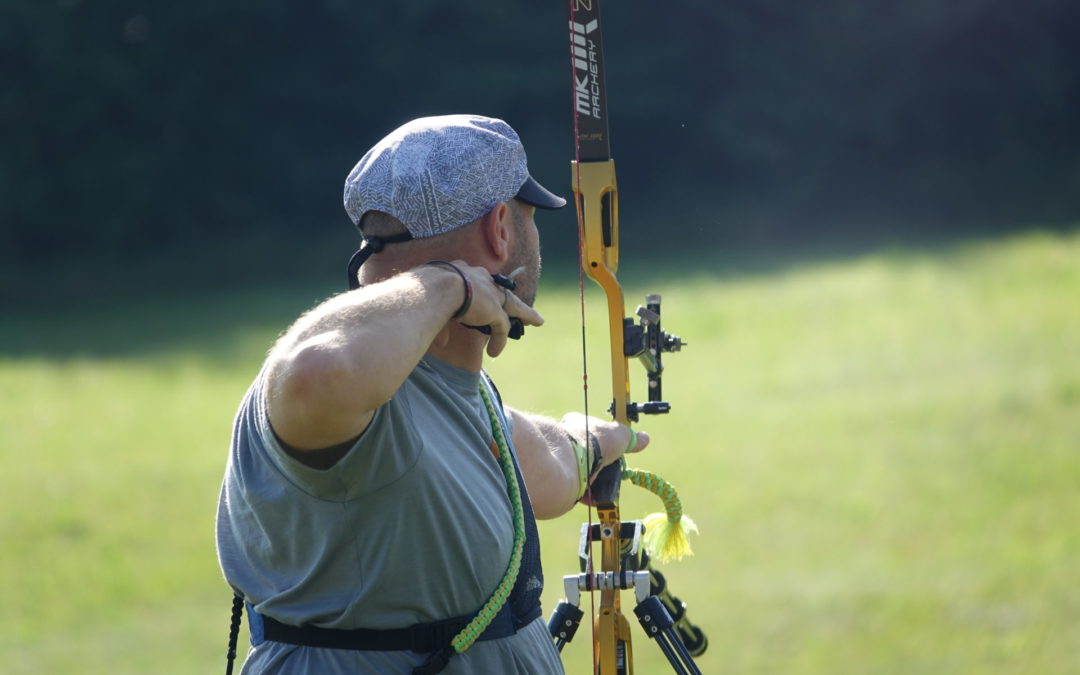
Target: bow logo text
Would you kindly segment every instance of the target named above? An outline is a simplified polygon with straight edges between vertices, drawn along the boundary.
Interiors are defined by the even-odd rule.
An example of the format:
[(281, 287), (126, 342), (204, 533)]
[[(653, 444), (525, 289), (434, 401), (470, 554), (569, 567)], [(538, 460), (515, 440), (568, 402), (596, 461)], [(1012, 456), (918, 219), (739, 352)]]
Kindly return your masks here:
[(598, 28), (598, 21), (594, 19), (586, 24), (570, 21), (573, 44), (573, 58), (575, 70), (575, 96), (577, 113), (597, 119), (601, 119), (601, 86), (599, 80), (598, 52), (596, 42), (588, 36)]

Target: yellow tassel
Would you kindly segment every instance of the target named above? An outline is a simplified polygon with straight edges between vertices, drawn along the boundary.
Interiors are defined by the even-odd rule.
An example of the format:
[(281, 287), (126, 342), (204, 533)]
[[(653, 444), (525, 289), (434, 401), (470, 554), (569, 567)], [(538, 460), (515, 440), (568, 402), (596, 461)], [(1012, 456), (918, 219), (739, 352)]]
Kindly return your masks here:
[(653, 513), (643, 519), (646, 530), (644, 536), (644, 546), (650, 557), (663, 564), (693, 554), (688, 537), (689, 533), (698, 531), (695, 523), (687, 516), (683, 515), (672, 521), (665, 513)]
[(648, 516), (643, 520), (646, 530), (644, 536), (644, 546), (650, 557), (662, 563), (680, 559), (692, 553), (688, 538), (689, 533), (698, 531), (695, 523), (687, 516), (683, 515), (681, 503), (674, 486), (655, 474), (635, 469), (626, 468), (623, 472), (623, 478), (654, 493), (664, 502), (666, 513), (655, 513)]

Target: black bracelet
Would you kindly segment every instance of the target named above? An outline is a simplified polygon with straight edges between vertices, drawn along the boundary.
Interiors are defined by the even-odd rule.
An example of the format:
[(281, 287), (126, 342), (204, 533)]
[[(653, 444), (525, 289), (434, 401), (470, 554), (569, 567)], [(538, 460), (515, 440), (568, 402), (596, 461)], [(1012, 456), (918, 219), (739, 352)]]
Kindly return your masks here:
[(424, 265), (442, 265), (448, 267), (457, 273), (463, 282), (464, 286), (465, 296), (461, 306), (451, 318), (457, 319), (463, 316), (470, 308), (473, 296), (473, 292), (471, 284), (462, 271), (455, 265), (447, 261), (441, 260), (431, 260)]

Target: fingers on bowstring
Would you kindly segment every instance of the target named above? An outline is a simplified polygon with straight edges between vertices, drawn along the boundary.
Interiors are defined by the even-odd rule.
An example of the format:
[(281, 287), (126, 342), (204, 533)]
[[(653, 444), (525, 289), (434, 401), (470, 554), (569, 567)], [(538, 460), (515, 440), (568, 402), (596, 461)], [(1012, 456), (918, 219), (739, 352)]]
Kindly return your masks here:
[(493, 358), (497, 356), (502, 352), (506, 345), (508, 340), (508, 333), (510, 326), (509, 318), (505, 315), (489, 325), (491, 330), (486, 349), (488, 355)]
[(543, 325), (544, 319), (542, 315), (516, 295), (507, 291), (507, 302), (503, 305), (503, 309), (508, 316), (521, 319), (525, 324), (535, 326)]
[(507, 344), (507, 340), (505, 335), (499, 335), (493, 334), (487, 345), (486, 351), (489, 357), (494, 358), (500, 355)]

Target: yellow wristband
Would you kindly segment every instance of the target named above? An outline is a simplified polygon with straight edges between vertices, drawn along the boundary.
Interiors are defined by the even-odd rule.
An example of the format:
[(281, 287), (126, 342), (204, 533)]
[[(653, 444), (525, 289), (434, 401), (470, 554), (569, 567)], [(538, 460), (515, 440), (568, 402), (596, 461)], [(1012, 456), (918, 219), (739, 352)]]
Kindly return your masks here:
[(568, 438), (575, 453), (578, 471), (578, 493), (576, 499), (579, 500), (583, 497), (589, 484), (590, 472), (593, 463), (590, 449), (583, 445), (573, 436), (568, 434)]

